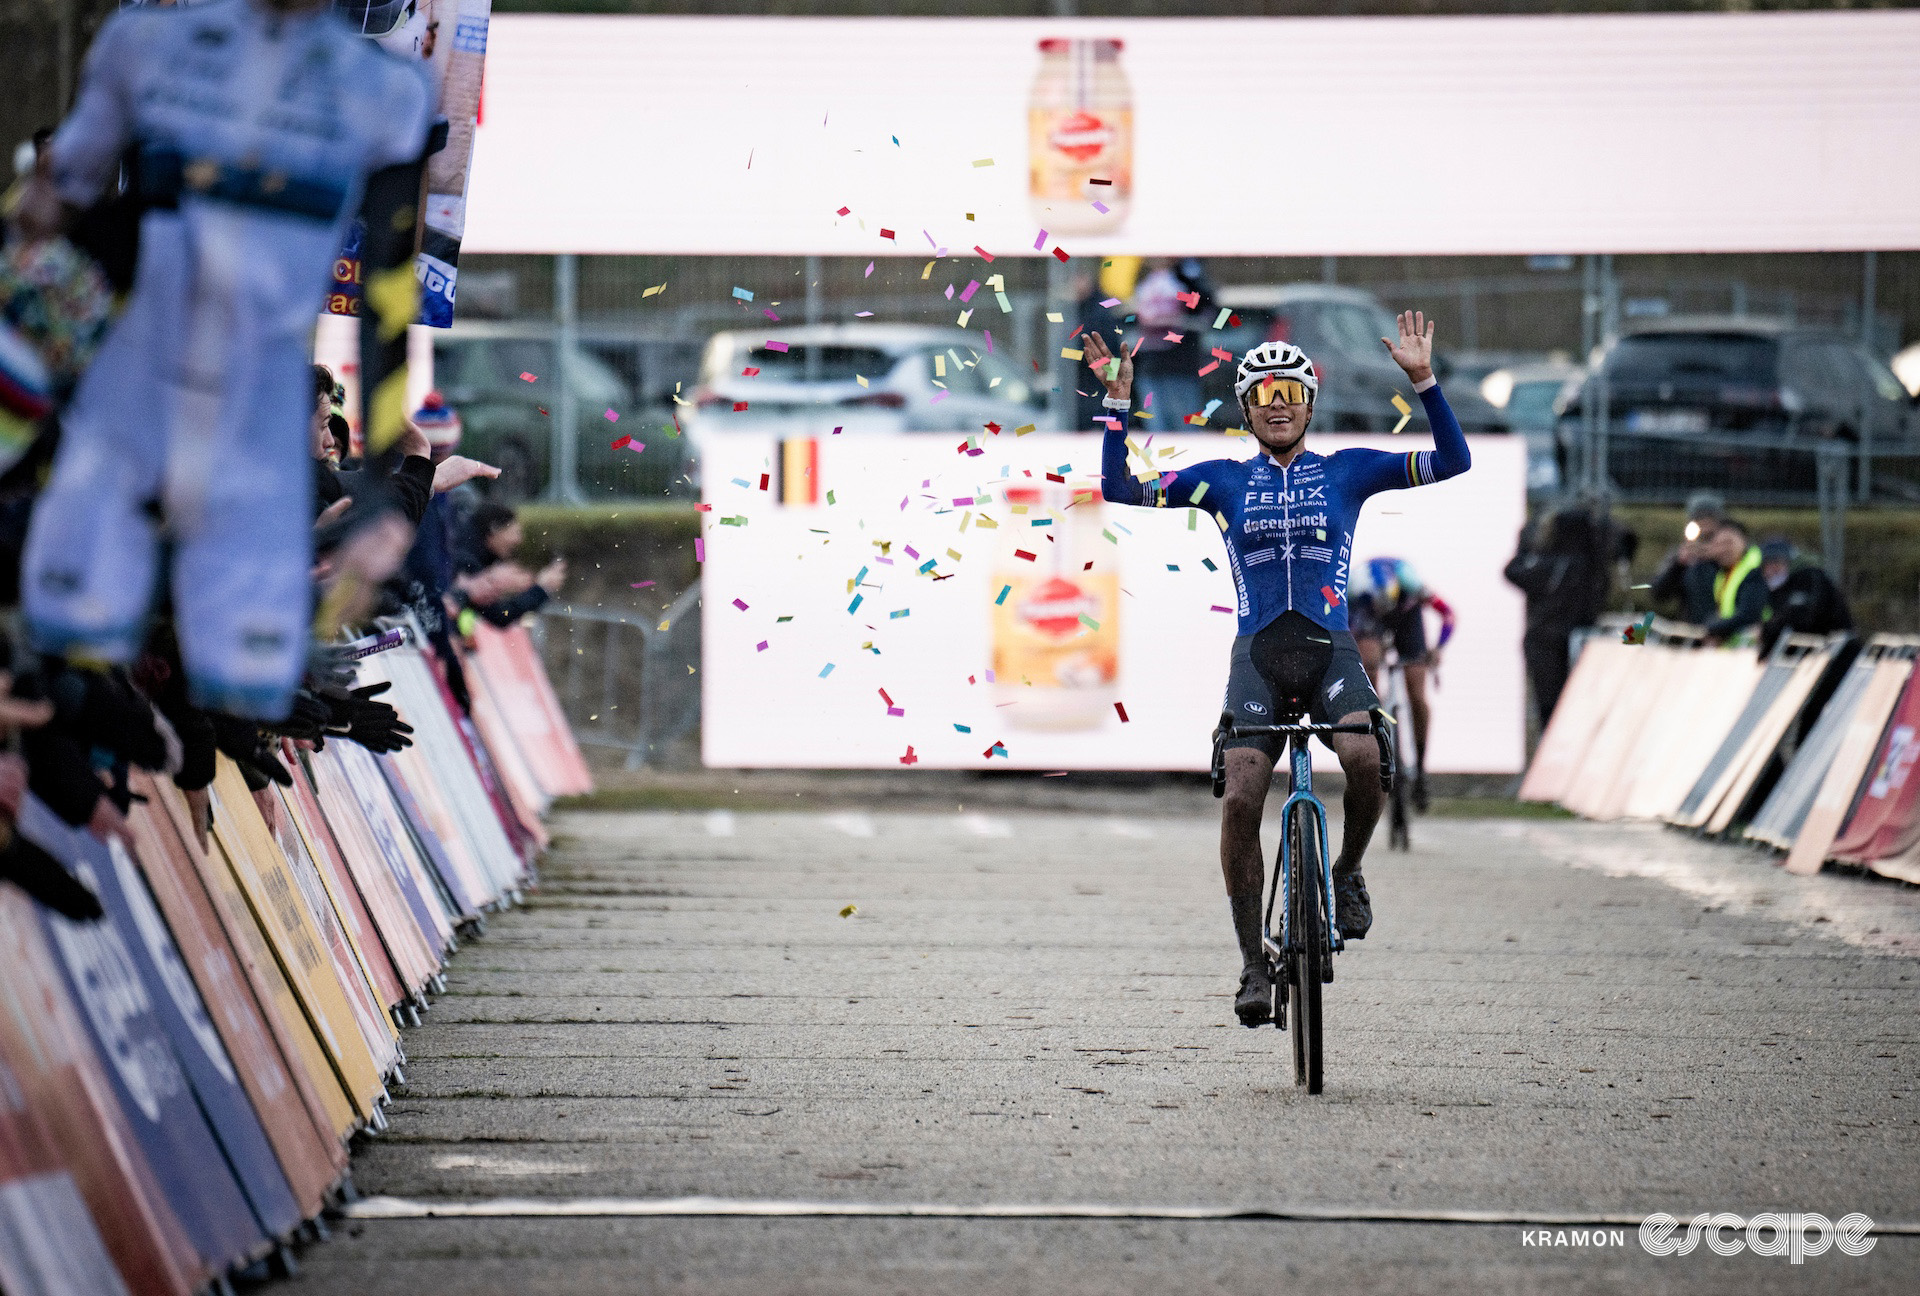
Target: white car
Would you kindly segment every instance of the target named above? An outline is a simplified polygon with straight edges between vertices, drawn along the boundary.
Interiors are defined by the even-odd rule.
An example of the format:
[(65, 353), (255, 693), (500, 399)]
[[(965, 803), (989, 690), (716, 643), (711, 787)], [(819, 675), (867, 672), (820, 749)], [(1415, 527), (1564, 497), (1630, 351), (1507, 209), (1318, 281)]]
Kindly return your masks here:
[(705, 438), (737, 430), (797, 436), (829, 436), (838, 428), (847, 433), (975, 432), (992, 422), (1007, 430), (1046, 420), (1046, 375), (1025, 373), (1002, 354), (988, 352), (980, 334), (954, 328), (885, 324), (838, 324), (728, 331), (712, 335), (703, 354), (692, 410), (683, 411), (683, 423), (696, 449)]

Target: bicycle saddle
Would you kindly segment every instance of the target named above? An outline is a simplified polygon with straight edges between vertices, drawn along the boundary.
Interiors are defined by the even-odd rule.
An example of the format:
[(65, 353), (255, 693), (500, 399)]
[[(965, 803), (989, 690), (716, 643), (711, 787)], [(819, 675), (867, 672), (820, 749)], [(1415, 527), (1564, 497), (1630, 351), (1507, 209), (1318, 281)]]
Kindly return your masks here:
[(1330, 633), (1297, 610), (1288, 610), (1255, 634), (1250, 649), (1253, 666), (1273, 690), (1277, 713), (1289, 719), (1309, 711), (1312, 698), (1331, 664), (1333, 645)]

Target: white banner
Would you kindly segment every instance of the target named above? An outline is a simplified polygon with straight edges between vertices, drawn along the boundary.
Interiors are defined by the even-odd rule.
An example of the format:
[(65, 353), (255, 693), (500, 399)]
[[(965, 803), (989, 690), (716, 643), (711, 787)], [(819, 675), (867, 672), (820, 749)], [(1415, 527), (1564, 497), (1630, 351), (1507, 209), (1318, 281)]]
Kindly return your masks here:
[[(1205, 770), (1225, 685), (1236, 603), (1216, 522), (1198, 511), (1131, 508), (1098, 502), (1099, 436), (994, 435), (829, 436), (787, 445), (760, 433), (712, 435), (703, 442), (703, 759), (709, 767), (896, 767), (907, 755), (927, 767)], [(1523, 600), (1501, 577), (1524, 517), (1525, 443), (1516, 437), (1471, 437), (1472, 471), (1446, 483), (1376, 496), (1364, 508), (1354, 548), (1356, 564), (1374, 556), (1404, 557), (1454, 609), (1459, 622), (1432, 693), (1434, 734), (1427, 767), (1436, 772), (1518, 773), (1524, 762)], [(1153, 437), (1157, 466), (1253, 453), (1251, 439), (1198, 434)], [(1407, 450), (1411, 438), (1312, 435), (1321, 454), (1356, 444)], [(782, 504), (788, 498), (814, 495), (815, 505)]]
[(835, 255), (1034, 254), (1348, 255), (1837, 250), (1920, 246), (1920, 13), (1890, 12), (1322, 19), (839, 19), (502, 15), (493, 20), (464, 247), (473, 252)]

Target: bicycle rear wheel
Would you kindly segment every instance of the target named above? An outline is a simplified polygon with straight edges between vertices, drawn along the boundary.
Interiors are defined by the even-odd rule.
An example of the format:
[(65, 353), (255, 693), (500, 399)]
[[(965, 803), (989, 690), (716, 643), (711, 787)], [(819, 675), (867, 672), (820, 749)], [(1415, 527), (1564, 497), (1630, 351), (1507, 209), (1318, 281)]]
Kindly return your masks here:
[(1291, 928), (1297, 948), (1289, 958), (1288, 993), (1290, 1004), (1290, 1026), (1294, 1052), (1296, 1085), (1304, 1086), (1309, 1094), (1321, 1093), (1323, 1078), (1322, 1023), (1321, 1013), (1324, 964), (1328, 947), (1323, 888), (1323, 867), (1318, 833), (1311, 830), (1305, 806), (1295, 806), (1287, 828), (1293, 873)]

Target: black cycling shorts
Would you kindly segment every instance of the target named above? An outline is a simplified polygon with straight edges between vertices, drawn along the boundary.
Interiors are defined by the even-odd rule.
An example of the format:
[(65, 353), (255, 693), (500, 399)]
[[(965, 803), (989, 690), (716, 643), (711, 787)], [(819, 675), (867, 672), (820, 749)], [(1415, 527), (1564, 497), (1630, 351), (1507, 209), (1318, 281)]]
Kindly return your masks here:
[[(1316, 723), (1335, 723), (1344, 715), (1367, 711), (1379, 704), (1350, 632), (1331, 629), (1333, 644), (1332, 659), (1313, 697), (1308, 719)], [(1238, 636), (1233, 644), (1224, 710), (1232, 714), (1237, 724), (1277, 724), (1271, 687), (1255, 666), (1252, 655), (1253, 636)], [(1227, 749), (1256, 748), (1278, 763), (1285, 741), (1278, 735), (1256, 735), (1229, 739), (1224, 745)]]
[(1391, 636), (1397, 656), (1402, 665), (1424, 664), (1429, 651), (1427, 642), (1423, 611), (1417, 606), (1407, 611), (1382, 617), (1362, 613), (1350, 606), (1350, 621), (1354, 637), (1381, 639)]

